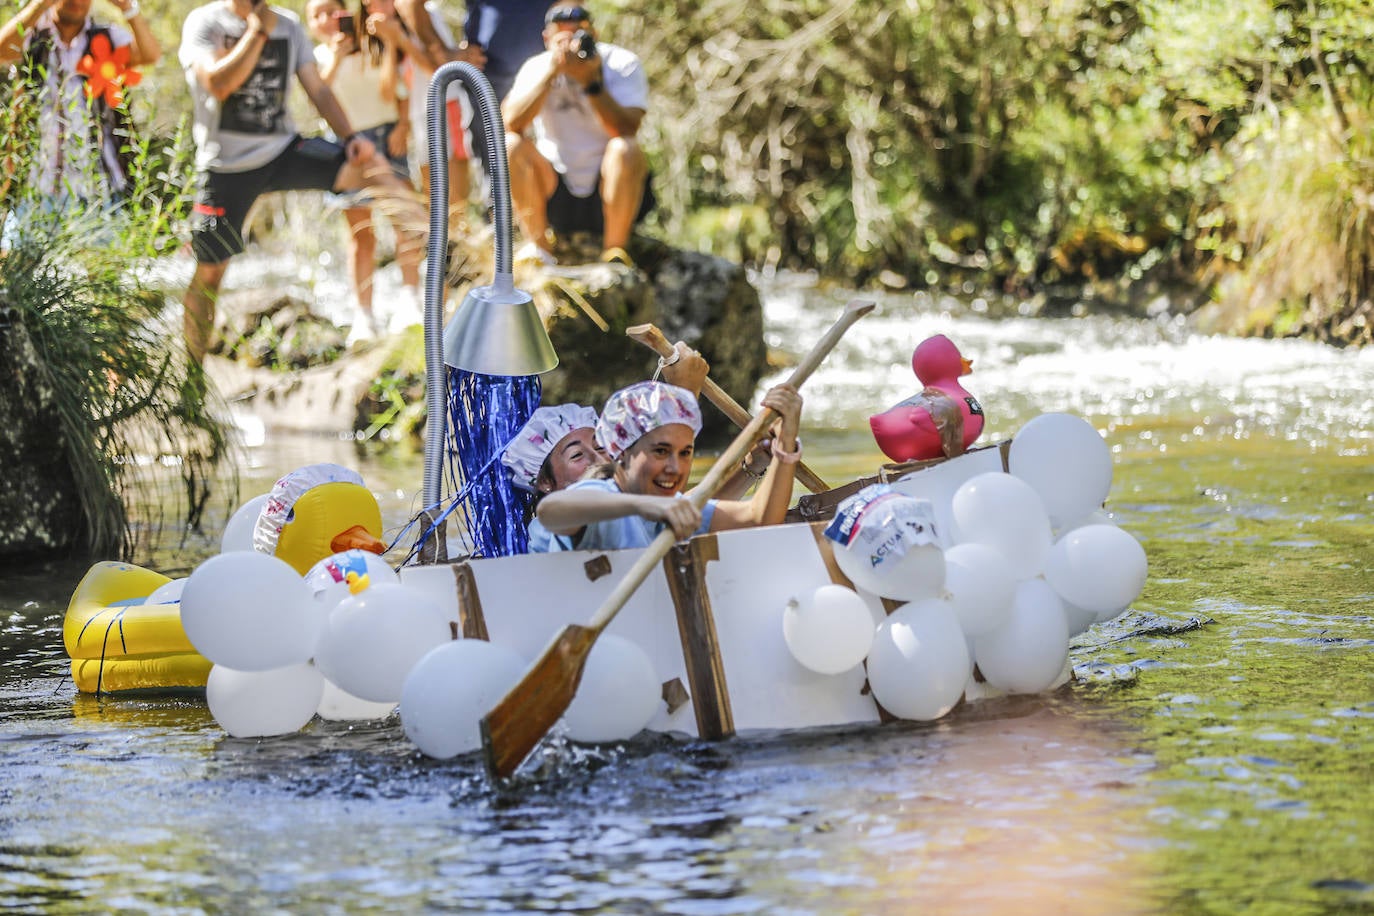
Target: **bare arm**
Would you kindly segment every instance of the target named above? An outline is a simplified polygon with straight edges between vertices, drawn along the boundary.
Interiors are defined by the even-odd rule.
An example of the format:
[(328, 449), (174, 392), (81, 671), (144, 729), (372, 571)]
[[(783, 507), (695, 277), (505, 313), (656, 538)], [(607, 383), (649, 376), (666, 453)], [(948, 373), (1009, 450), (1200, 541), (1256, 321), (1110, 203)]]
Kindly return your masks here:
[[(792, 496), (795, 462), (787, 463), (774, 456), (753, 497), (747, 501), (721, 501), (717, 503), (711, 526), (712, 532), (782, 523)], [(802, 398), (790, 385), (782, 384), (771, 389), (765, 396), (762, 403), (780, 413), (780, 419), (774, 424), (773, 435), (775, 444), (783, 451), (794, 454), (798, 449), (797, 436)]]
[(609, 492), (597, 489), (576, 488), (551, 493), (540, 501), (537, 511), (538, 520), (551, 532), (561, 535), (575, 535), (589, 524), (630, 516), (639, 516), (650, 521), (667, 523), (679, 539), (690, 536), (700, 524), (701, 514), (687, 499)]
[(34, 26), (43, 13), (58, 1), (56, 0), (30, 0), (18, 13), (0, 28), (0, 65), (11, 64), (21, 59), (24, 37)]
[(130, 65), (141, 66), (154, 64), (161, 58), (162, 49), (148, 24), (146, 16), (140, 11), (136, 10), (133, 15), (128, 15), (129, 7), (133, 5), (133, 0), (111, 0), (126, 16), (126, 20), (133, 37), (130, 58)]
[(276, 23), (276, 14), (263, 2), (255, 6), (247, 19), (247, 28), (236, 44), (225, 52), (197, 62), (192, 69), (198, 82), (218, 100), (223, 101), (244, 84), (251, 75)]
[(471, 46), (465, 41), (460, 42), (456, 48), (448, 45), (435, 30), (432, 19), (422, 0), (397, 0), (396, 10), (414, 37), (413, 48), (408, 49), (426, 69), (433, 70), (450, 61), (466, 62), (482, 68), (486, 61), (485, 52), (479, 47)]
[(519, 134), (524, 133), (530, 126), (541, 110), (552, 86), (559, 73), (553, 55), (542, 58), (548, 62), (548, 69), (538, 81), (527, 86), (517, 86), (510, 91), (501, 105), (502, 117), (508, 132)]
[(348, 138), (354, 133), (351, 123), (330, 87), (324, 81), (314, 63), (305, 63), (297, 72), (297, 76), (309, 99), (337, 137)]

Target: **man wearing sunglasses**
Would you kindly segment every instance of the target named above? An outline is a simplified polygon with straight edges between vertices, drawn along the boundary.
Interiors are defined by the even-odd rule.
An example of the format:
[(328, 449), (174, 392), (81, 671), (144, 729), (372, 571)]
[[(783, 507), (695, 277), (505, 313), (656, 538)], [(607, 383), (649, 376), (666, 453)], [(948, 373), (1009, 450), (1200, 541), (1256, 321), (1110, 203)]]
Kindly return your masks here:
[(647, 108), (647, 78), (638, 57), (624, 48), (597, 40), (590, 12), (578, 2), (559, 0), (546, 13), (543, 37), (546, 50), (524, 63), (501, 109), (506, 124), (511, 191), (518, 221), (527, 241), (515, 259), (555, 263), (551, 233), (589, 232), (602, 235), (602, 261), (631, 262), (625, 251), (634, 224), (653, 207), (646, 156), (635, 137)]

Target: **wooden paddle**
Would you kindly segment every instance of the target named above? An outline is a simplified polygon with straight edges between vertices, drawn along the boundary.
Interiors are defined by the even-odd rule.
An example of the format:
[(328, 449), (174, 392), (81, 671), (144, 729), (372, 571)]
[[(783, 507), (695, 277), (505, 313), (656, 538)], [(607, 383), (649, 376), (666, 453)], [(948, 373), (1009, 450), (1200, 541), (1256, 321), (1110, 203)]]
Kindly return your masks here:
[[(586, 625), (567, 624), (553, 639), (523, 677), (480, 722), (486, 768), (494, 778), (504, 779), (513, 774), (567, 709), (574, 696), (588, 656), (598, 637), (676, 542), (671, 528), (665, 528), (643, 553)], [(688, 496), (699, 509), (718, 490), (728, 475), (778, 415), (767, 408), (751, 419)], [(851, 325), (874, 308), (874, 303), (855, 300), (849, 303), (840, 317), (797, 366), (787, 382), (798, 389), (820, 364)]]
[[(753, 419), (746, 409), (711, 379), (707, 377), (703, 383), (702, 394), (717, 407), (738, 427), (742, 429)], [(653, 323), (647, 323), (626, 328), (626, 335), (643, 344), (664, 358), (670, 357), (676, 352), (674, 346)], [(828, 485), (802, 461), (797, 465), (795, 476), (811, 493), (820, 493), (829, 489)]]

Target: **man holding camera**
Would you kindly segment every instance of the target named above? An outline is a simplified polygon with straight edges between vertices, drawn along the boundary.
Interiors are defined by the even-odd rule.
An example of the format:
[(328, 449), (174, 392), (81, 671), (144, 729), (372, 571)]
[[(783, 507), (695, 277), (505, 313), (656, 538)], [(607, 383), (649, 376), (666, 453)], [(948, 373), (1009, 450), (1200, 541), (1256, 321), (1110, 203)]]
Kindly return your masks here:
[(648, 82), (638, 57), (622, 47), (597, 41), (590, 14), (578, 1), (561, 0), (547, 10), (543, 37), (546, 50), (523, 64), (501, 108), (507, 133), (511, 192), (518, 221), (528, 242), (515, 259), (555, 263), (549, 229), (562, 233), (583, 231), (602, 234), (602, 261), (631, 262), (625, 250), (634, 223), (652, 208), (647, 159), (635, 136), (647, 110)]
[[(259, 194), (281, 190), (317, 190), (350, 191), (368, 187), (389, 189), (377, 197), (396, 209), (401, 225), (424, 226), (425, 218), (411, 187), (394, 172), (369, 139), (354, 132), (342, 107), (317, 70), (309, 40), (298, 18), (291, 11), (250, 0), (218, 0), (193, 10), (185, 20), (179, 58), (190, 85), (193, 103), (198, 189), (193, 211), (191, 243), (197, 266), (183, 300), (188, 355), (202, 362), (213, 329), (217, 295), (231, 257), (245, 250), (242, 229), (249, 210)], [(291, 77), (295, 76), (316, 109), (342, 141), (340, 145), (317, 137), (301, 138), (285, 106)]]

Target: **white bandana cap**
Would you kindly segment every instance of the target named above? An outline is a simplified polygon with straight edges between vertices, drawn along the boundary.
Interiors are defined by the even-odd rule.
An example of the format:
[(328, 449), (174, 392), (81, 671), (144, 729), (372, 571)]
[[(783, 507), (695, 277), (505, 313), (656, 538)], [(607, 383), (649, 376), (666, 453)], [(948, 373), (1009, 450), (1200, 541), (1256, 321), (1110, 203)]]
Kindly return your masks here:
[(688, 390), (663, 382), (645, 380), (615, 392), (606, 403), (596, 427), (596, 438), (612, 459), (616, 458), (645, 434), (664, 425), (679, 424), (689, 426), (695, 435), (700, 433), (702, 426), (702, 415), (696, 397)]
[(502, 464), (509, 470), (514, 484), (523, 490), (535, 492), (537, 479), (546, 460), (559, 441), (573, 431), (584, 428), (595, 428), (598, 418), (595, 409), (575, 404), (566, 404), (553, 407), (540, 407), (535, 410), (528, 421), (508, 444), (501, 458)]
[(258, 516), (253, 535), (253, 546), (256, 551), (274, 555), (282, 529), (291, 520), (293, 507), (298, 499), (314, 487), (327, 483), (340, 482), (363, 485), (363, 478), (356, 472), (340, 465), (329, 463), (318, 463), (297, 469), (280, 478), (275, 484)]

